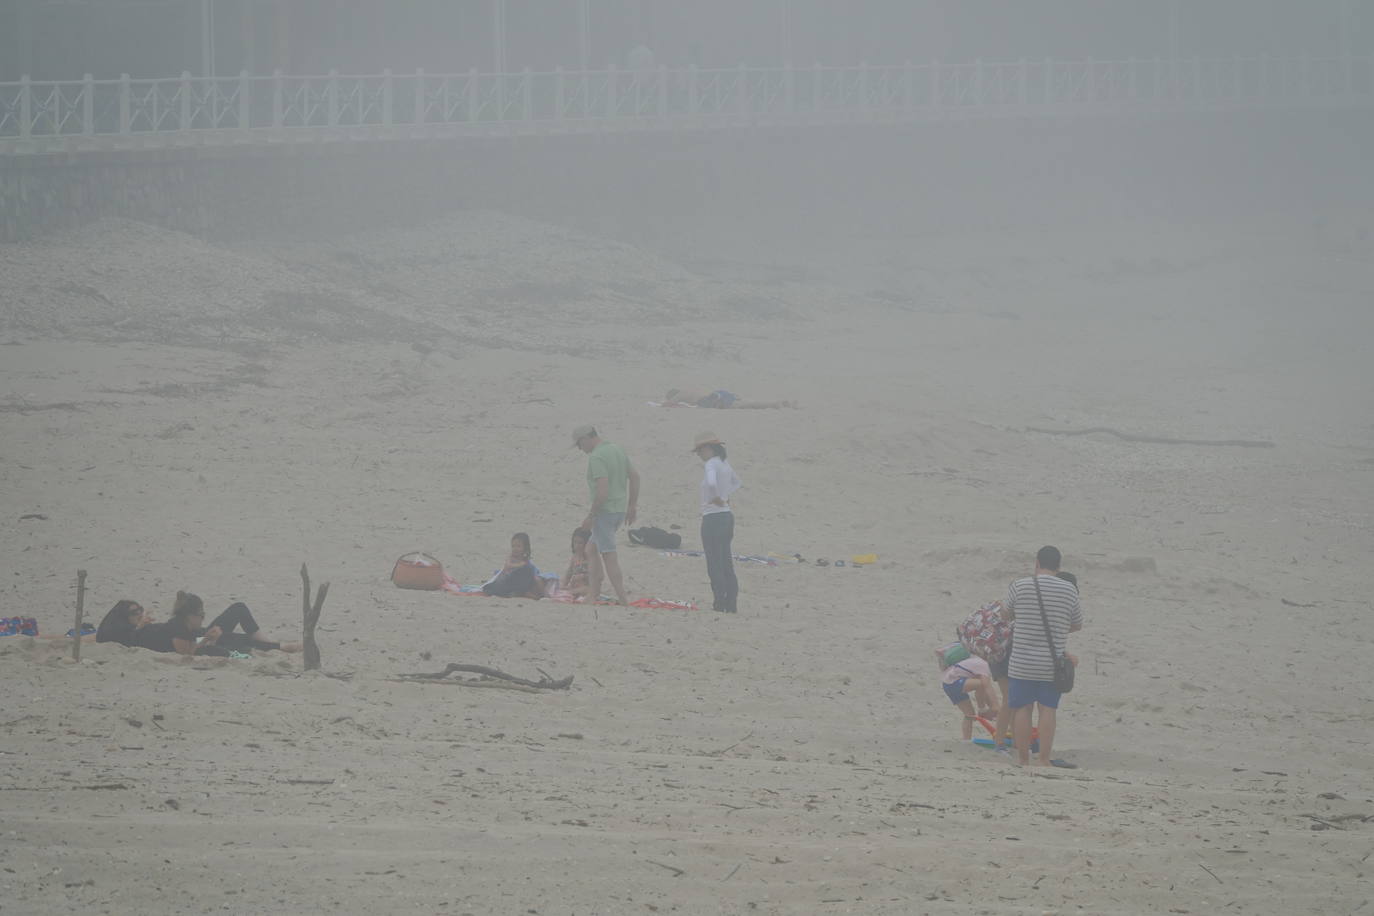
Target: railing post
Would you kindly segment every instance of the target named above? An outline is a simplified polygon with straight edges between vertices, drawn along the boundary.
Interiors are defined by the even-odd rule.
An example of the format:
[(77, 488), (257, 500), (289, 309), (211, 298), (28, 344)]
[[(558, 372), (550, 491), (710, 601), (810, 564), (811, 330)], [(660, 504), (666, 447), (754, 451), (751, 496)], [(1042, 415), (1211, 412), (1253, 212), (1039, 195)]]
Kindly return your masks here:
[(930, 61), (930, 96), (931, 108), (938, 112), (943, 108), (943, 97), (941, 81), (940, 62), (936, 57)]
[(738, 66), (737, 91), (737, 102), (739, 113), (747, 119), (749, 112), (749, 74), (745, 64), (741, 62)]
[[(190, 71), (183, 70), (180, 83), (180, 109), (179, 114), (180, 118), (179, 129), (184, 131), (190, 129), (192, 122), (191, 101), (192, 85)], [(153, 90), (156, 94), (156, 85)], [(156, 129), (156, 123), (153, 128)]]
[(1193, 58), (1193, 91), (1194, 101), (1201, 103), (1202, 97), (1201, 60), (1199, 55)]
[(908, 115), (913, 111), (915, 103), (915, 74), (912, 62), (908, 59), (904, 62), (903, 75), (903, 108)]
[(239, 129), (246, 130), (251, 129), (251, 101), (250, 97), (251, 85), (249, 74), (247, 70), (241, 70), (239, 77)]
[(1310, 96), (1309, 87), (1309, 74), (1308, 59), (1305, 51), (1298, 56), (1298, 93), (1299, 97), (1304, 99)]
[(83, 98), (82, 131), (83, 135), (90, 136), (94, 134), (94, 85), (92, 73), (85, 73), (83, 79)]
[(530, 68), (526, 67), (523, 71), (523, 88), (522, 97), (523, 119), (526, 123), (533, 120), (532, 74)]
[(795, 116), (796, 110), (795, 83), (795, 72), (790, 59), (785, 65), (783, 77), (784, 83), (784, 102), (785, 114), (790, 117)]
[(417, 125), (426, 123), (426, 107), (425, 74), (423, 68), (418, 68), (415, 73), (414, 106), (412, 122)]
[(698, 70), (696, 64), (690, 64), (688, 68), (688, 110), (690, 115), (695, 115), (699, 113), (699, 99)]
[(1020, 105), (1025, 108), (1028, 102), (1029, 82), (1029, 70), (1027, 58), (1021, 57), (1019, 65), (1019, 79), (1018, 96)]
[(476, 122), (479, 118), (481, 102), (480, 97), (480, 74), (476, 68), (470, 68), (468, 75), (467, 94), (467, 115), (466, 120), (470, 123)]
[(618, 109), (617, 91), (617, 69), (614, 63), (608, 64), (607, 88), (607, 94), (605, 115), (608, 119), (615, 117)]
[(660, 65), (658, 72), (658, 116), (660, 120), (666, 120), (668, 117), (668, 83), (669, 75), (666, 65)]
[(823, 73), (821, 63), (815, 62), (812, 69), (812, 88), (811, 109), (813, 114), (820, 112), (822, 109), (823, 91)]
[(1135, 104), (1138, 100), (1138, 90), (1136, 70), (1136, 60), (1132, 57), (1127, 61), (1128, 70), (1127, 75), (1128, 93), (1130, 101)]
[(974, 78), (974, 102), (977, 107), (982, 107), (984, 99), (984, 66), (981, 57), (975, 59)]
[(860, 103), (860, 110), (863, 115), (867, 116), (869, 112), (869, 95), (868, 66), (866, 61), (862, 61), (859, 66), (858, 81), (858, 91)]
[(119, 133), (127, 135), (131, 130), (131, 87), (129, 74), (125, 73), (120, 75), (119, 114)]
[(555, 105), (554, 120), (561, 123), (564, 119), (565, 107), (565, 81), (564, 72), (561, 66), (557, 66), (554, 71), (555, 79)]
[(339, 113), (338, 102), (338, 85), (337, 81), (338, 73), (336, 69), (331, 69), (328, 74), (327, 94), (328, 112), (328, 126), (333, 127), (337, 126)]
[(382, 97), (382, 120), (385, 127), (393, 126), (394, 112), (393, 108), (394, 98), (394, 91), (393, 74), (389, 68), (385, 68), (383, 72)]
[(281, 69), (274, 69), (273, 76), (273, 128), (281, 128), (284, 124), (283, 75)]
[(28, 139), (32, 132), (32, 90), (30, 78), (27, 74), (22, 74), (21, 79), (20, 104), (20, 135), (22, 139)]
[(1232, 60), (1232, 78), (1233, 100), (1240, 101), (1242, 97), (1243, 69), (1243, 62), (1239, 55), (1235, 55)]

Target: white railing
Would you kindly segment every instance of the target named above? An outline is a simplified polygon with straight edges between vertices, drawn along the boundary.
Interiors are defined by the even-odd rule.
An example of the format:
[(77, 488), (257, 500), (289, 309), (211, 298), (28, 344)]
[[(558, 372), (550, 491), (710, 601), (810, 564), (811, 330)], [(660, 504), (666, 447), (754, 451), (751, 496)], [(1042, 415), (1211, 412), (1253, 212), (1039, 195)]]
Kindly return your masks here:
[(249, 133), (306, 129), (391, 129), (465, 125), (488, 130), (524, 126), (534, 129), (617, 129), (623, 126), (686, 126), (719, 123), (749, 124), (1119, 112), (1135, 110), (1197, 110), (1374, 105), (1374, 59), (1366, 57), (1316, 58), (1230, 58), (1182, 60), (1032, 61), (756, 68), (616, 70), (428, 74), (424, 72), (359, 75), (195, 77), (60, 81), (0, 82), (0, 152), (47, 148), (52, 140), (218, 132), (235, 138)]

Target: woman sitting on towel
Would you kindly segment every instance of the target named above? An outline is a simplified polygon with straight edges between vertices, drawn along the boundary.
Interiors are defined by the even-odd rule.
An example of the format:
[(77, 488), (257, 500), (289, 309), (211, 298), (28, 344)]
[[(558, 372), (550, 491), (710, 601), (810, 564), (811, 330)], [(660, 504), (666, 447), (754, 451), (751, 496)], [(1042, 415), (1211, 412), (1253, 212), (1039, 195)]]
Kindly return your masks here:
[(665, 394), (664, 403), (668, 405), (686, 405), (704, 408), (723, 409), (773, 409), (795, 407), (796, 403), (792, 401), (751, 401), (742, 399), (733, 393), (722, 389), (704, 393), (673, 388)]
[(207, 629), (202, 627), (205, 615), (202, 598), (191, 593), (178, 591), (171, 618), (166, 623), (150, 623), (142, 607), (131, 601), (121, 601), (107, 614), (97, 631), (97, 642), (114, 641), (159, 652), (198, 655), (228, 656), (231, 651), (246, 652), (251, 649), (277, 649), (288, 652), (300, 652), (300, 643), (280, 643), (266, 639), (248, 607), (241, 602), (233, 604), (217, 617)]
[(589, 561), (587, 549), (591, 536), (591, 530), (579, 527), (571, 535), (571, 556), (568, 567), (560, 583), (561, 589), (579, 599), (586, 598), (590, 592), (589, 573)]
[(545, 597), (546, 583), (531, 558), (531, 543), (527, 533), (518, 532), (512, 536), (510, 553), (506, 562), (500, 571), (481, 588), (488, 596), (540, 598)]

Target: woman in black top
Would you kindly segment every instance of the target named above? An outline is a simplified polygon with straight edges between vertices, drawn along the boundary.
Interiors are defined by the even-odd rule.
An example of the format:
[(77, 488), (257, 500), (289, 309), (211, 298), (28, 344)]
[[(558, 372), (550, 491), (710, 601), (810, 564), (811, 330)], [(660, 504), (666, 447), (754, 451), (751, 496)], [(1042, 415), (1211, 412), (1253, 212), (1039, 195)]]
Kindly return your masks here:
[(126, 646), (133, 647), (138, 645), (138, 635), (140, 630), (151, 622), (142, 606), (136, 602), (126, 599), (118, 602), (105, 616), (99, 625), (96, 635), (96, 642), (117, 642)]
[(132, 601), (120, 601), (106, 616), (97, 632), (97, 642), (114, 641), (159, 652), (187, 655), (202, 655), (227, 656), (232, 651), (246, 652), (250, 649), (278, 649), (289, 652), (300, 651), (300, 643), (278, 643), (265, 638), (247, 606), (241, 602), (234, 603), (215, 619), (207, 629), (202, 626), (205, 616), (202, 598), (191, 593), (178, 591), (171, 619), (164, 623), (149, 623), (141, 607)]

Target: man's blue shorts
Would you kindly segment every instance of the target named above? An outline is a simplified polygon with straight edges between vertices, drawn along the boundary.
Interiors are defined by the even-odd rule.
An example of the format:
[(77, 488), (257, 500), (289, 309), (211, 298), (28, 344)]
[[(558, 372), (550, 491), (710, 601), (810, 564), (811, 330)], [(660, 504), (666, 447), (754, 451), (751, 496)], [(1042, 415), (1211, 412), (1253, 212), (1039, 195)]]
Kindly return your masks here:
[(1062, 694), (1054, 689), (1053, 682), (1008, 677), (1008, 705), (1014, 709), (1037, 703), (1047, 708), (1057, 709)]
[(598, 553), (608, 553), (617, 551), (615, 535), (626, 514), (622, 512), (603, 512), (596, 515), (593, 519), (593, 542)]
[(945, 693), (949, 698), (953, 704), (957, 706), (962, 701), (969, 699), (969, 695), (964, 689), (966, 678), (960, 678), (953, 683), (942, 685)]

